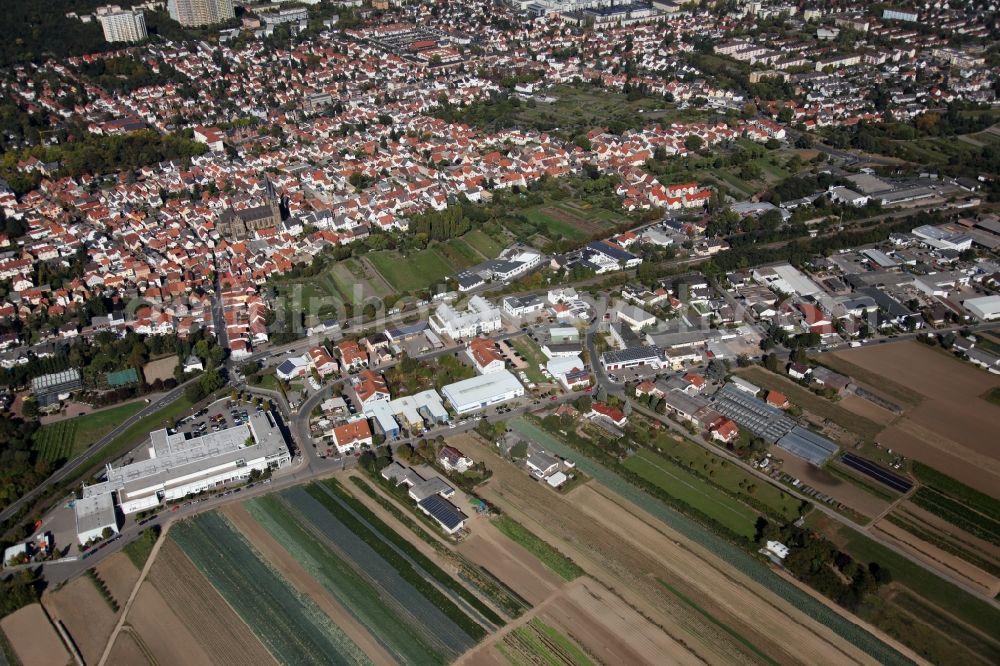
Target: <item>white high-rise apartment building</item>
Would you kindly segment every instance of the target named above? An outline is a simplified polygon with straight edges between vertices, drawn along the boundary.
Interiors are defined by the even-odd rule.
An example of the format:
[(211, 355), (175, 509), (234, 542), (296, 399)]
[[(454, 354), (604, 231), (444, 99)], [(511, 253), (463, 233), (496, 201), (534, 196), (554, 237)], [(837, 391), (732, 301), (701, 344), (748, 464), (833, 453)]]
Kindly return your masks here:
[(110, 5), (98, 8), (95, 12), (96, 18), (102, 26), (106, 42), (138, 42), (147, 38), (147, 31), (143, 11), (138, 9), (123, 10), (119, 5)]
[(235, 17), (234, 9), (232, 0), (168, 0), (168, 12), (171, 18), (178, 21), (181, 25), (191, 27), (209, 25), (226, 21)]

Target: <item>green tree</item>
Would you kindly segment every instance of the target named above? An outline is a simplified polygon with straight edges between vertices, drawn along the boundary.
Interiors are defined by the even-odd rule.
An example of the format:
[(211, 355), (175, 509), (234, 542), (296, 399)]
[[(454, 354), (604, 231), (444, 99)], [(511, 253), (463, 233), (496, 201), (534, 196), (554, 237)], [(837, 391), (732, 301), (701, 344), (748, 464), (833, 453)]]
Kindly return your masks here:
[(704, 145), (704, 141), (698, 135), (691, 134), (686, 137), (684, 144), (686, 149), (692, 152), (696, 152), (700, 150)]
[(520, 440), (510, 449), (510, 455), (513, 460), (524, 460), (527, 456), (527, 444), (524, 440)]
[(38, 417), (39, 413), (39, 406), (37, 401), (33, 398), (27, 398), (22, 403), (22, 414), (25, 418), (34, 419)]

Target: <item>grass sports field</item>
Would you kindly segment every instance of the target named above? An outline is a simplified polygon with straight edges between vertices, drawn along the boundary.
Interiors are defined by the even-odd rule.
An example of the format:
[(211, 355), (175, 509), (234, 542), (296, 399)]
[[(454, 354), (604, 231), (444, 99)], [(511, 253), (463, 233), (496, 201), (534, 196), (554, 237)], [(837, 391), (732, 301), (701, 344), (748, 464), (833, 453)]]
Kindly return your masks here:
[(59, 464), (78, 455), (95, 442), (114, 429), (117, 425), (143, 408), (145, 404), (141, 401), (136, 401), (42, 426), (35, 434), (34, 447), (42, 459), (50, 463)]

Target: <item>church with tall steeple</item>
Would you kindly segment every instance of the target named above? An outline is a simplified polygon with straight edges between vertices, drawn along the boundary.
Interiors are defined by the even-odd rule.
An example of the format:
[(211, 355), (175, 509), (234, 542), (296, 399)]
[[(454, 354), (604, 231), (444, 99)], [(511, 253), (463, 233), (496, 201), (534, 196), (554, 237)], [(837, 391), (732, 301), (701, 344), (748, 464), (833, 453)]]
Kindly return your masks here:
[(219, 232), (224, 239), (239, 241), (251, 237), (254, 231), (276, 227), (280, 224), (282, 219), (280, 205), (280, 200), (270, 179), (265, 177), (264, 205), (238, 210), (232, 208), (223, 212), (218, 219), (217, 226)]

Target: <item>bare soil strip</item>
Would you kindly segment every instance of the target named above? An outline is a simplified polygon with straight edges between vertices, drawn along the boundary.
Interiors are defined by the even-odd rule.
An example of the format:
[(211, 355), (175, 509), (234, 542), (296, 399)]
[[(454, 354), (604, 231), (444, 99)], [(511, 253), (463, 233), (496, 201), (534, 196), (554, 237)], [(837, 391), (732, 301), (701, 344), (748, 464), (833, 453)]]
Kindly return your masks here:
[(1000, 462), (995, 458), (966, 449), (950, 438), (939, 434), (907, 418), (905, 418), (881, 432), (878, 438), (879, 443), (908, 457), (913, 458), (987, 494), (996, 494), (996, 490), (1000, 485)]
[(997, 579), (961, 558), (924, 541), (903, 528), (883, 519), (875, 525), (876, 530), (896, 543), (905, 550), (934, 568), (956, 576), (967, 582), (980, 588), (983, 593), (991, 597), (995, 596), (1000, 590)]
[(706, 662), (759, 661), (759, 656), (660, 586), (657, 579), (670, 583), (720, 622), (726, 624), (748, 642), (781, 663), (804, 663), (809, 655), (824, 655), (838, 663), (873, 663), (872, 659), (819, 623), (805, 616), (797, 609), (745, 577), (701, 547), (692, 543), (594, 481), (573, 494), (571, 502), (550, 493), (483, 445), (466, 445), (472, 457), (487, 460), (495, 475), (483, 488), (483, 495), (571, 556), (592, 576), (621, 595), (627, 603), (639, 607), (676, 640), (682, 635), (687, 650)]
[(887, 425), (893, 421), (898, 415), (870, 401), (855, 395), (846, 395), (840, 400), (839, 404), (844, 408), (852, 412), (881, 425)]
[[(782, 471), (800, 480), (804, 483), (832, 497), (863, 515), (869, 517), (879, 515), (889, 507), (890, 503), (873, 495), (860, 487), (836, 476), (825, 469), (816, 467), (801, 459), (775, 446), (769, 450), (782, 460)], [(878, 482), (871, 481), (874, 486)]]
[[(669, 560), (674, 566), (672, 573), (680, 578), (681, 585), (694, 591), (693, 597), (712, 614), (736, 628), (748, 640), (779, 661), (803, 659), (802, 646), (812, 644), (817, 652), (837, 656), (838, 661), (848, 660), (859, 663), (869, 663), (872, 659), (822, 625), (805, 616), (788, 603), (741, 576), (706, 551), (698, 553), (701, 548), (683, 540), (680, 536), (661, 528), (662, 523), (644, 514), (599, 484), (591, 484), (592, 493), (582, 492), (575, 499), (576, 505), (606, 528), (644, 550), (652, 557), (662, 556), (664, 543), (677, 539)], [(784, 637), (778, 644), (773, 637)]]
[(383, 648), (365, 627), (361, 624), (272, 537), (260, 524), (256, 522), (243, 505), (234, 503), (226, 506), (222, 512), (247, 538), (254, 548), (263, 555), (298, 592), (308, 595), (353, 642), (376, 664), (395, 664), (396, 660)]
[[(87, 664), (97, 663), (115, 627), (116, 616), (100, 594), (92, 581), (85, 576), (78, 576), (53, 593), (45, 593), (42, 598), (42, 605), (48, 610), (53, 622), (61, 621)], [(120, 605), (124, 600), (118, 600)]]
[(139, 644), (139, 640), (132, 631), (124, 631), (119, 634), (109, 658), (109, 662), (118, 666), (153, 666), (144, 649)]
[(172, 540), (168, 540), (163, 543), (162, 551), (155, 566), (150, 573), (150, 582), (154, 585), (169, 607), (215, 664), (238, 666), (246, 664), (258, 664), (272, 666), (277, 663), (250, 628)]
[(706, 663), (695, 655), (681, 642), (676, 640), (641, 616), (621, 599), (596, 582), (582, 577), (580, 585), (571, 586), (540, 613), (540, 619), (563, 633), (604, 664), (649, 664), (653, 666), (663, 663), (664, 657), (669, 654), (671, 663), (696, 665)]
[(55, 666), (71, 663), (71, 657), (55, 629), (51, 624), (40, 604), (34, 603), (20, 609), (0, 620), (0, 627), (6, 635), (15, 653), (23, 666)]
[[(212, 666), (214, 662), (200, 642), (189, 630), (167, 603), (156, 587), (147, 580), (141, 586), (128, 615), (128, 630), (119, 631), (116, 640), (131, 639), (142, 652), (149, 652), (158, 664), (183, 664), (187, 666)], [(109, 656), (108, 663), (115, 663)], [(133, 631), (135, 636), (129, 636)]]
[(506, 584), (520, 596), (535, 607), (563, 585), (563, 581), (543, 565), (536, 557), (501, 533), (487, 521), (479, 521), (473, 535), (464, 540), (457, 548), (458, 552), (464, 555), (487, 570)]
[(899, 400), (901, 395), (908, 397), (903, 418), (892, 421), (890, 426), (879, 435), (878, 442), (934, 467), (984, 492), (993, 492), (1000, 484), (1000, 448), (995, 446), (995, 428), (1000, 411), (979, 397), (1000, 383), (1000, 378), (962, 362), (945, 352), (914, 342), (903, 342), (853, 349), (822, 356), (820, 360), (832, 360), (833, 364), (855, 374), (854, 378), (866, 384), (876, 383), (873, 390)]
[(124, 552), (118, 552), (105, 559), (96, 566), (96, 571), (105, 582), (114, 598), (121, 604), (128, 598), (139, 577), (140, 572)]

